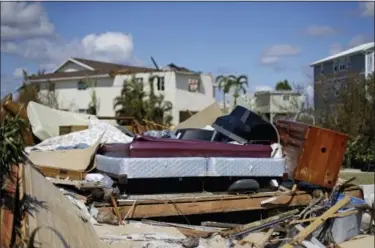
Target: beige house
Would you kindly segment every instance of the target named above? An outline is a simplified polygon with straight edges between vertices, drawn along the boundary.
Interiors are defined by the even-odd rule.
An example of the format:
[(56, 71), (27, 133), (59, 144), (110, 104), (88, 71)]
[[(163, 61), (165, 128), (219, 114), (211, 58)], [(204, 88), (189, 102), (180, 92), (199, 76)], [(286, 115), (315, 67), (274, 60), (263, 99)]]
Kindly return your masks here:
[[(59, 109), (75, 112), (86, 113), (91, 99), (92, 89), (83, 82), (88, 79), (92, 80), (96, 83), (94, 87), (99, 103), (98, 116), (115, 116), (114, 103), (114, 98), (120, 95), (124, 81), (130, 79), (134, 76), (138, 82), (144, 83), (146, 92), (150, 91), (148, 80), (152, 76), (157, 74), (158, 78), (154, 85), (154, 90), (156, 94), (163, 94), (166, 100), (173, 104), (172, 114), (173, 118), (172, 123), (177, 124), (190, 116), (190, 113), (198, 112), (214, 102), (215, 83), (213, 77), (209, 74), (195, 72), (188, 69), (171, 64), (162, 69), (157, 69), (131, 66), (77, 58), (68, 58), (64, 63), (57, 68), (51, 73), (41, 75), (29, 76), (29, 82), (38, 84), (42, 93), (43, 91), (52, 90), (56, 93)], [(113, 72), (122, 72), (118, 73), (113, 74)]]
[(253, 111), (261, 114), (266, 116), (269, 120), (273, 122), (275, 120), (286, 116), (295, 115), (302, 109), (303, 98), (302, 94), (291, 91), (258, 91), (251, 95), (249, 94), (239, 97), (238, 101), (238, 105), (243, 106)]

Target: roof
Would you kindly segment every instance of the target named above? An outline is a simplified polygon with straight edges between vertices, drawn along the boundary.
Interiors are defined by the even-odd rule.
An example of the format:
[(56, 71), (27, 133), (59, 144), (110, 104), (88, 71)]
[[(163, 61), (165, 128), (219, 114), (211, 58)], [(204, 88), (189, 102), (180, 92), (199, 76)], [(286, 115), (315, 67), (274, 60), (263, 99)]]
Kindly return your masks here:
[(309, 66), (313, 66), (317, 64), (318, 64), (331, 60), (344, 56), (351, 54), (362, 52), (366, 51), (372, 48), (374, 48), (374, 42), (369, 42), (349, 49), (336, 54), (325, 58), (314, 62)]
[[(109, 74), (107, 75), (124, 74), (128, 74), (150, 72), (157, 71), (156, 69), (118, 64), (86, 59), (78, 58), (70, 58), (56, 69), (55, 72), (41, 75), (35, 75), (28, 78), (30, 80), (44, 80), (61, 78), (78, 77), (82, 77)], [(88, 70), (79, 71), (61, 72), (56, 72), (60, 68), (68, 62), (76, 63), (88, 69)]]
[(95, 70), (107, 71), (124, 69), (125, 68), (138, 68), (136, 67), (120, 64), (112, 63), (99, 61), (93, 60), (84, 59), (80, 58), (72, 58), (72, 59), (84, 64), (94, 69)]
[(178, 66), (172, 63), (171, 63), (167, 65), (165, 69), (167, 69), (167, 68), (174, 71), (189, 72), (193, 72), (192, 70), (186, 69), (188, 68)]
[(44, 80), (60, 78), (80, 77), (86, 77), (99, 75), (108, 74), (101, 71), (74, 71), (70, 72), (60, 72), (50, 73), (39, 75), (33, 75), (28, 77), (29, 80)]

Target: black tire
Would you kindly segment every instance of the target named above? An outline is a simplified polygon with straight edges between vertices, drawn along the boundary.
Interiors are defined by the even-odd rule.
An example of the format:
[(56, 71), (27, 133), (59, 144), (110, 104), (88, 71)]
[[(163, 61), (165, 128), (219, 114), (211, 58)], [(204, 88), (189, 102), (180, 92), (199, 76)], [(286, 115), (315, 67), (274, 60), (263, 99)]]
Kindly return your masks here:
[(253, 179), (243, 179), (236, 181), (231, 185), (230, 186), (227, 191), (230, 193), (242, 193), (255, 192), (259, 192), (260, 188), (260, 187), (259, 183), (255, 180)]

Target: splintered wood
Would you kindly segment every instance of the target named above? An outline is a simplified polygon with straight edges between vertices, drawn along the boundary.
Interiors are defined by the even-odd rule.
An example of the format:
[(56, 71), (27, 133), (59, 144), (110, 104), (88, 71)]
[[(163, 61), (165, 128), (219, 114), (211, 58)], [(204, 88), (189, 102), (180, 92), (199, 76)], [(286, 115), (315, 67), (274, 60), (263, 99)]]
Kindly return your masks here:
[(332, 217), (337, 211), (346, 205), (350, 202), (351, 198), (350, 196), (346, 195), (343, 199), (338, 202), (317, 218), (309, 225), (305, 228), (300, 231), (292, 240), (291, 242), (283, 245), (282, 248), (286, 248), (295, 247), (291, 244), (300, 244), (313, 232), (320, 226), (328, 219)]

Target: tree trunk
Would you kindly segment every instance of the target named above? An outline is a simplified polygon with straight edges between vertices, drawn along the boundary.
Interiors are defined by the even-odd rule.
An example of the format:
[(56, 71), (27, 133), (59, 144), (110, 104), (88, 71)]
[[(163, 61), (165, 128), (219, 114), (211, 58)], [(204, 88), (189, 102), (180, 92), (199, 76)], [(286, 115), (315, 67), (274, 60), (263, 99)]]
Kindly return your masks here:
[(225, 113), (226, 111), (226, 94), (224, 91), (223, 102), (223, 106)]

